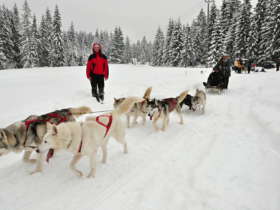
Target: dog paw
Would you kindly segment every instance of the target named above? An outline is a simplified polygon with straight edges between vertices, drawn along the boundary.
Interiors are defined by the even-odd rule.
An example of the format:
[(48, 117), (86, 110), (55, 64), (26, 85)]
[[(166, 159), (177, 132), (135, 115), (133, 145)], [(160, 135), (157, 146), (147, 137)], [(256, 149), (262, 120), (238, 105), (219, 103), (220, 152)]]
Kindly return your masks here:
[(95, 175), (90, 173), (87, 177), (88, 178), (95, 178)]
[(83, 175), (83, 173), (82, 172), (77, 170), (76, 172), (75, 170), (75, 174), (79, 177), (82, 177)]
[(25, 164), (26, 163), (31, 164), (35, 164), (37, 160), (35, 159), (30, 159), (26, 160), (23, 160)]
[(37, 173), (41, 173), (43, 171), (41, 170), (36, 170), (32, 172), (30, 172), (30, 175), (33, 175)]

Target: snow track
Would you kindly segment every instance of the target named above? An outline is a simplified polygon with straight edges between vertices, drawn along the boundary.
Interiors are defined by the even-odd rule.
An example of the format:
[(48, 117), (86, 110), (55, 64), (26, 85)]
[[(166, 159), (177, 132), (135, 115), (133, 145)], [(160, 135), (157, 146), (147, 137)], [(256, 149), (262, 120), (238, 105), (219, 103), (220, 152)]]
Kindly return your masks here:
[[(206, 114), (202, 115), (185, 110), (184, 117), (185, 124), (180, 126), (177, 114), (171, 115), (170, 125), (166, 132), (155, 132), (149, 120), (145, 126), (139, 125), (127, 130), (128, 154), (123, 154), (121, 145), (111, 138), (108, 147), (108, 164), (102, 164), (99, 157), (95, 179), (77, 178), (68, 167), (72, 155), (64, 151), (56, 154), (49, 164), (44, 163), (44, 173), (29, 175), (34, 166), (22, 163), (20, 154), (10, 154), (0, 158), (0, 210), (45, 210), (49, 209), (56, 210), (158, 210), (280, 210), (280, 135), (278, 127), (280, 123), (280, 112), (279, 86), (280, 74), (272, 72), (245, 75), (233, 75), (230, 81), (230, 89), (221, 95), (207, 94)], [(147, 87), (153, 86), (152, 96), (160, 98), (180, 95), (183, 90), (189, 89), (193, 95), (195, 87), (202, 88), (200, 84), (206, 80), (208, 73), (201, 74), (199, 69), (155, 68), (143, 66), (111, 65), (110, 79), (106, 84), (104, 105), (98, 104), (90, 95), (90, 88), (82, 68), (78, 67), (72, 68), (4, 71), (0, 71), (0, 80), (2, 97), (0, 126), (3, 127), (17, 120), (23, 119), (30, 114), (38, 114), (65, 107), (88, 105), (95, 111), (111, 109), (113, 98), (133, 95), (142, 96)], [(87, 157), (76, 166), (86, 174), (89, 170)]]

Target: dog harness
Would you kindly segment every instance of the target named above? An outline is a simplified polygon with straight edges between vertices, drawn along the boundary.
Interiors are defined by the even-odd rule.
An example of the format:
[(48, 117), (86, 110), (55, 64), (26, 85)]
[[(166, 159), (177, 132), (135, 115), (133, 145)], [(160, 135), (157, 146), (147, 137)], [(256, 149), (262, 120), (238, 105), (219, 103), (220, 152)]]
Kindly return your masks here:
[[(104, 138), (106, 137), (111, 127), (113, 119), (112, 115), (101, 115), (96, 117), (96, 122), (102, 126), (106, 128), (106, 132), (105, 133)], [(82, 136), (80, 145), (79, 146), (78, 153), (81, 153), (82, 148), (83, 144), (83, 136)], [(107, 124), (105, 124), (99, 120), (101, 119), (99, 118), (108, 118), (108, 120), (109, 120)]]
[[(111, 127), (113, 118), (112, 119), (112, 115), (101, 115), (96, 117), (96, 122), (102, 126), (106, 128), (106, 132), (105, 133), (104, 138), (106, 137)], [(103, 117), (107, 117), (109, 120), (107, 124), (105, 124), (99, 120), (101, 119), (99, 118), (105, 118)]]
[[(50, 113), (46, 114), (46, 115), (45, 119), (42, 119), (39, 117), (35, 119), (30, 120), (26, 120), (24, 121), (27, 131), (28, 129), (29, 128), (31, 124), (36, 123), (43, 123), (48, 122), (52, 123), (53, 119), (57, 119), (58, 120), (55, 124), (57, 125), (63, 122), (69, 121), (67, 120), (69, 119), (65, 116), (63, 116), (57, 113)], [(67, 116), (71, 115), (70, 111), (69, 113), (68, 111)]]
[(169, 112), (173, 111), (176, 107), (177, 106), (177, 102), (178, 102), (176, 98), (166, 98), (168, 99), (163, 99), (163, 100), (168, 106)]
[[(63, 122), (64, 122), (68, 121), (69, 117), (66, 117), (72, 115), (69, 111), (65, 113), (65, 116), (61, 115), (58, 113), (57, 112), (49, 113), (45, 115), (38, 117), (34, 119), (28, 120), (23, 121), (26, 127), (26, 135), (25, 140), (23, 145), (26, 146), (27, 136), (28, 135), (27, 133), (28, 129), (33, 125), (31, 124), (38, 123), (43, 123), (48, 122), (52, 124), (56, 124), (57, 125)], [(49, 160), (53, 157), (54, 153), (54, 150), (52, 149), (50, 149), (47, 154), (46, 161), (49, 162)], [(56, 120), (58, 121), (55, 121)]]

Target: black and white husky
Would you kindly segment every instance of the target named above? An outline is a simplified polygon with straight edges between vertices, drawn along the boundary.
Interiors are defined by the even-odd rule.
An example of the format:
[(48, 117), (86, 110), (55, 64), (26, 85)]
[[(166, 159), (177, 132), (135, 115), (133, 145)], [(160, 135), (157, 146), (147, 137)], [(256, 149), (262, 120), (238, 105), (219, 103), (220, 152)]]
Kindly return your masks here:
[(157, 125), (157, 122), (160, 118), (163, 119), (162, 129), (160, 130), (165, 131), (169, 123), (169, 116), (171, 112), (176, 111), (176, 112), (179, 116), (180, 120), (180, 124), (183, 124), (183, 120), (182, 109), (181, 104), (189, 92), (185, 91), (175, 98), (167, 98), (159, 100), (158, 99), (154, 99), (150, 101), (149, 101), (148, 105), (149, 109), (149, 114), (150, 118), (153, 122), (153, 124), (154, 128), (157, 132), (159, 129)]

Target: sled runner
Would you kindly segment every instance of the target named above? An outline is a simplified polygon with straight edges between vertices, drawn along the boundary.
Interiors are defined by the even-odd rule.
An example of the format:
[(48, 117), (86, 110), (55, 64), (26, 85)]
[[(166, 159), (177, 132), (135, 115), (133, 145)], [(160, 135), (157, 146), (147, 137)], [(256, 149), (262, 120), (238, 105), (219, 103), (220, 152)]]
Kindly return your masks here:
[(206, 92), (209, 93), (216, 93), (221, 94), (223, 90), (224, 89), (220, 86), (205, 86)]

